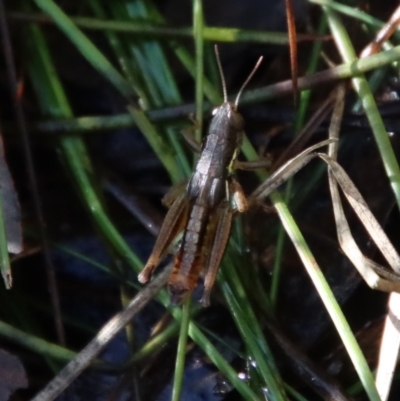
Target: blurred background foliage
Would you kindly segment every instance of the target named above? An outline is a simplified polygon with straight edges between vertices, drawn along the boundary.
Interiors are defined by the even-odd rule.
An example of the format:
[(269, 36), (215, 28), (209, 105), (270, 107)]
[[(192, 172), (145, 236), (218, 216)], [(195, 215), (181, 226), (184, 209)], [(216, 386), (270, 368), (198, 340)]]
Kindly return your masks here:
[[(183, 129), (205, 135), (212, 107), (222, 103), (222, 89), (212, 46), (218, 42), (229, 95), (234, 96), (261, 54), (265, 59), (238, 106), (246, 122), (245, 157), (269, 157), (273, 166), (313, 114), (325, 103), (340, 78), (349, 78), (359, 72), (330, 70), (332, 66), (349, 63), (352, 52), (358, 55), (395, 10), (397, 1), (364, 1), (292, 0), (298, 38), (298, 77), (309, 76), (320, 70), (319, 80), (299, 80), (301, 91), (296, 107), (290, 81), (280, 86), (275, 83), (292, 79), (284, 0), (248, 1), (63, 0), (16, 0), (2, 4), (1, 123), (4, 148), (1, 162), (7, 161), (11, 179), (1, 178), (4, 216), (14, 215), (14, 232), (2, 229), (1, 255), (3, 274), (8, 268), (4, 231), (9, 244), (23, 232), (23, 252), (11, 257), (13, 289), (0, 288), (0, 312), (1, 364), (16, 375), (0, 382), (0, 389), (13, 400), (31, 399), (95, 335), (99, 328), (138, 292), (137, 276), (150, 252), (165, 212), (160, 200), (172, 185), (189, 178), (196, 157), (181, 135)], [(388, 295), (369, 289), (341, 251), (337, 242), (325, 167), (317, 160), (299, 172), (281, 192), (295, 220), (317, 260), (335, 297), (325, 293), (336, 309), (340, 303), (346, 319), (364, 353), (354, 368), (332, 321), (292, 245), (285, 235), (271, 200), (236, 219), (210, 308), (200, 310), (193, 301), (188, 342), (184, 354), (182, 400), (377, 400), (368, 367), (374, 370)], [(173, 381), (180, 315), (170, 307), (164, 293), (156, 300), (151, 301), (106, 348), (96, 366), (85, 371), (59, 398), (65, 400), (170, 400), (177, 384)], [(362, 109), (368, 103), (349, 86), (341, 134), (340, 160), (397, 248), (400, 240), (396, 172), (390, 182), (382, 165), (391, 164), (391, 156), (378, 152), (380, 129), (375, 111), (384, 122), (395, 155), (400, 150), (398, 34), (394, 35), (373, 64), (364, 63), (369, 86), (378, 105)], [(331, 108), (311, 125), (312, 135), (296, 152), (327, 137)], [(380, 260), (375, 248), (349, 209), (348, 214), (357, 241), (367, 256)], [(264, 178), (249, 171), (237, 175), (248, 195)], [(396, 379), (389, 400), (398, 400), (399, 388)], [(193, 297), (200, 299), (201, 282)]]

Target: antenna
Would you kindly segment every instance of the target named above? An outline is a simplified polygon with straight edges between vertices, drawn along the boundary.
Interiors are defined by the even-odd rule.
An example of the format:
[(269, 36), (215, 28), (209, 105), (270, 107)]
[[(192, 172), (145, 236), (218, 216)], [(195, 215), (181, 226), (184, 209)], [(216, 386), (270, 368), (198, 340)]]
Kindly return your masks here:
[(214, 44), (214, 48), (216, 56), (218, 68), (220, 75), (222, 84), (223, 94), (224, 103), (228, 102), (227, 95), (226, 85), (225, 81), (222, 67), (219, 54), (218, 46)]
[(241, 95), (244, 89), (251, 79), (257, 70), (261, 63), (263, 59), (263, 56), (261, 56), (258, 60), (255, 66), (243, 84), (239, 91), (234, 104), (236, 108), (238, 105), (238, 103)]

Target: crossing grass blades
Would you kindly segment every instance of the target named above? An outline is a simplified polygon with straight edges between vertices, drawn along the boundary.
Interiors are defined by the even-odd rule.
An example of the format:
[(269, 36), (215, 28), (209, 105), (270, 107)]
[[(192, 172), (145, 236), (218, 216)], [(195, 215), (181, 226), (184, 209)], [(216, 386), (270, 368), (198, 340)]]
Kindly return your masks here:
[[(333, 123), (330, 132), (331, 139), (307, 150), (284, 165), (257, 189), (246, 201), (250, 208), (254, 203), (263, 201), (265, 197), (269, 195), (281, 218), (284, 226), (296, 248), (320, 295), (347, 349), (370, 400), (378, 400), (372, 376), (364, 359), (358, 355), (359, 348), (327, 284), (322, 292), (323, 277), (314, 259), (305, 254), (307, 250), (307, 246), (301, 249), (300, 244), (301, 234), (296, 226), (296, 236), (290, 232), (290, 217), (285, 216), (283, 212), (285, 207), (278, 193), (271, 193), (276, 187), (286, 180), (311, 159), (319, 157), (329, 164), (329, 176), (332, 194), (337, 193), (337, 182), (339, 184), (363, 223), (368, 226), (372, 237), (395, 272), (399, 270), (399, 258), (383, 231), (375, 221), (367, 206), (345, 173), (336, 162), (335, 150), (337, 143), (335, 136), (339, 131), (339, 124)], [(63, 371), (68, 373), (69, 379), (64, 381), (61, 387), (59, 378), (62, 372), (46, 387), (54, 390), (52, 394), (59, 394), (93, 359), (116, 332), (129, 322), (131, 318), (140, 308), (134, 303), (141, 299), (141, 307), (150, 300), (165, 282), (167, 272), (163, 272), (141, 291), (129, 305), (125, 311), (131, 311), (121, 319), (118, 315), (102, 328), (98, 335), (92, 341)], [(364, 257), (355, 244), (341, 210), (340, 197), (333, 197), (333, 202), (341, 246), (366, 280), (372, 287), (390, 291), (399, 291), (399, 285), (396, 279), (396, 274), (390, 274), (388, 270), (377, 265)], [(102, 73), (110, 71), (114, 73), (110, 80), (127, 99), (135, 98), (130, 91), (130, 86), (86, 37), (51, 1), (36, 0), (35, 2), (45, 10), (63, 30), (73, 34), (67, 36), (80, 45), (76, 47), (91, 60), (96, 56), (96, 62), (90, 61), (92, 65)], [(269, 361), (265, 351), (265, 340), (261, 329), (256, 318), (251, 321), (251, 316), (245, 300), (234, 311), (240, 313), (241, 309), (247, 313), (242, 320), (242, 325), (237, 324), (250, 355), (254, 360), (263, 383), (273, 398), (281, 400), (286, 400), (284, 393), (276, 392), (264, 368)], [(189, 332), (195, 342), (199, 344), (208, 355), (210, 359), (246, 400), (264, 399), (255, 395), (250, 387), (245, 383), (237, 380), (237, 372), (226, 363), (220, 361), (217, 350), (209, 351), (214, 348), (204, 335), (199, 335), (200, 330), (192, 323)], [(204, 228), (206, 234), (212, 220), (217, 226), (221, 224), (225, 227), (225, 232), (230, 232), (223, 223), (223, 218), (231, 220), (234, 214), (239, 211), (237, 203), (233, 208), (229, 203), (224, 202), (226, 209), (215, 207), (204, 222)], [(178, 236), (178, 231), (188, 231), (188, 227), (192, 205), (189, 200), (185, 200), (187, 210), (181, 216), (185, 223), (175, 227), (166, 238), (168, 243), (172, 243), (172, 237)], [(130, 111), (138, 126), (145, 132), (149, 127), (153, 128), (146, 118), (145, 113), (139, 108), (133, 105)], [(187, 192), (179, 192), (176, 196), (173, 190), (165, 201), (170, 206), (169, 217), (174, 207), (179, 214), (180, 197), (187, 198)], [(214, 244), (219, 241), (216, 235), (218, 229), (214, 228), (214, 234), (202, 237), (202, 245), (211, 255)], [(65, 143), (65, 155), (69, 156), (71, 148), (80, 138), (63, 136), (59, 139)], [(225, 164), (231, 168), (224, 177), (233, 179), (233, 170), (241, 165), (236, 161), (232, 164), (235, 157), (231, 154), (230, 163)], [(33, 32), (32, 39), (41, 45), (37, 57), (43, 58), (47, 53), (42, 50), (46, 46), (40, 41), (40, 37)], [(36, 73), (38, 80), (47, 80), (56, 76), (42, 73), (39, 62)], [(329, 144), (328, 154), (315, 152), (318, 146)], [(191, 292), (190, 288), (182, 293), (177, 292), (176, 304)], [(344, 101), (342, 95), (335, 108), (335, 115), (339, 115)], [(100, 214), (97, 204), (88, 208), (96, 219)], [(130, 250), (127, 246), (118, 248), (121, 256), (130, 255)], [(229, 191), (230, 198), (240, 192), (230, 188), (224, 191), (225, 196)], [(88, 179), (82, 186), (82, 193), (86, 194), (87, 189), (91, 187)], [(49, 115), (59, 109), (48, 103)], [(167, 244), (161, 251), (159, 255), (160, 260), (168, 251)], [(177, 317), (180, 311), (176, 308), (170, 308), (170, 313)], [(84, 178), (86, 170), (82, 168), (76, 176)], [(35, 86), (39, 88), (52, 88), (56, 86), (47, 84)], [(44, 397), (40, 393), (35, 400), (53, 399)], [(70, 163), (73, 168), (80, 167), (78, 163)], [(197, 279), (190, 281), (191, 285), (197, 285)], [(143, 280), (150, 279), (151, 270)], [(216, 218), (216, 211), (221, 213), (221, 217)], [(246, 335), (245, 329), (250, 329), (250, 335)], [(197, 264), (198, 268), (204, 269), (204, 265)], [(65, 118), (71, 118), (70, 114), (66, 112)], [(80, 144), (79, 152), (85, 147)], [(104, 228), (105, 224), (99, 224), (100, 228)], [(217, 273), (218, 263), (213, 273)], [(208, 301), (203, 295), (204, 304)], [(204, 248), (195, 247), (197, 251)], [(235, 305), (229, 304), (233, 310)], [(71, 23), (63, 24), (66, 20)], [(325, 10), (329, 17), (329, 10)], [(207, 276), (208, 270), (203, 272)], [(255, 337), (257, 341), (251, 343)], [(357, 75), (356, 79), (362, 79)], [(155, 268), (159, 261), (151, 269)]]
[[(141, 283), (147, 283), (174, 240), (183, 232), (174, 260), (173, 269), (168, 281), (168, 287), (173, 305), (179, 305), (196, 287), (200, 273), (204, 274), (204, 292), (200, 301), (203, 306), (209, 306), (211, 290), (215, 282), (221, 260), (225, 251), (230, 231), (232, 218), (235, 213), (247, 211), (249, 205), (261, 201), (316, 156), (320, 158), (329, 165), (329, 176), (339, 242), (343, 250), (356, 267), (369, 286), (384, 291), (400, 291), (400, 283), (396, 274), (400, 274), (400, 258), (359, 192), (345, 172), (335, 160), (337, 151), (337, 135), (339, 127), (335, 127), (335, 135), (331, 133), (330, 138), (307, 149), (284, 165), (254, 191), (248, 200), (234, 176), (235, 168), (252, 169), (266, 166), (263, 162), (240, 162), (236, 159), (240, 149), (244, 132), (244, 120), (237, 110), (241, 93), (261, 63), (261, 57), (241, 88), (234, 103), (228, 102), (226, 86), (216, 45), (215, 49), (223, 88), (224, 100), (222, 105), (214, 109), (208, 135), (203, 144), (198, 162), (186, 187), (180, 185), (174, 188), (164, 197), (163, 202), (169, 209), (161, 228), (151, 255), (138, 278)], [(391, 273), (363, 256), (352, 237), (341, 207), (334, 180), (338, 182), (350, 204), (392, 268), (395, 274)], [(313, 152), (318, 148), (329, 144), (330, 149), (328, 154)], [(342, 108), (344, 95), (340, 95), (336, 109)], [(190, 139), (193, 148), (201, 149), (199, 145), (193, 144), (194, 139)]]

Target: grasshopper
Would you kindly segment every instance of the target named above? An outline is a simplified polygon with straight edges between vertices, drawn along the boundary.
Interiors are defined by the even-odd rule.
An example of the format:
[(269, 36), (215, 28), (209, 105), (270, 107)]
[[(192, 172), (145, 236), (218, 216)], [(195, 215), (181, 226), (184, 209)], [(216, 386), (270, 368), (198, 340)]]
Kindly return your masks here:
[(236, 211), (243, 212), (247, 209), (247, 200), (241, 187), (234, 177), (234, 167), (244, 133), (244, 121), (237, 109), (241, 94), (261, 63), (262, 56), (258, 61), (239, 91), (234, 103), (228, 101), (225, 81), (217, 49), (215, 48), (222, 84), (224, 99), (223, 103), (213, 110), (213, 116), (197, 164), (184, 192), (179, 194), (174, 193), (165, 195), (164, 202), (170, 208), (161, 227), (153, 250), (144, 268), (138, 278), (141, 283), (148, 282), (153, 272), (168, 249), (172, 241), (183, 231), (182, 239), (175, 257), (173, 269), (168, 281), (168, 287), (173, 305), (178, 305), (194, 290), (201, 272), (205, 273), (204, 292), (200, 302), (205, 306), (209, 305), (211, 291), (215, 281), (221, 260), (225, 251), (230, 232), (232, 216)]
[[(204, 291), (200, 302), (207, 307), (210, 302), (210, 296), (229, 237), (232, 218), (235, 213), (246, 211), (249, 203), (259, 202), (315, 157), (321, 158), (329, 167), (330, 173), (340, 185), (350, 203), (376, 244), (397, 274), (400, 275), (400, 258), (354, 185), (332, 156), (314, 152), (317, 148), (327, 145), (336, 147), (338, 138), (331, 135), (329, 139), (310, 147), (280, 167), (247, 198), (238, 182), (234, 178), (234, 168), (249, 169), (263, 167), (262, 162), (240, 162), (236, 160), (244, 133), (244, 121), (237, 109), (241, 93), (254, 74), (262, 60), (260, 59), (240, 89), (234, 103), (228, 102), (225, 82), (219, 57), (216, 49), (217, 60), (221, 77), (224, 99), (222, 105), (214, 109), (208, 135), (203, 144), (199, 160), (184, 192), (174, 190), (166, 195), (163, 201), (170, 208), (162, 225), (153, 250), (144, 268), (138, 278), (141, 283), (148, 282), (153, 272), (175, 238), (183, 231), (181, 243), (175, 257), (173, 269), (168, 281), (168, 287), (173, 305), (179, 305), (195, 288), (200, 274), (204, 273)], [(400, 291), (400, 281), (376, 264), (362, 256), (349, 235), (343, 236), (349, 231), (342, 218), (337, 216), (336, 206), (340, 200), (332, 193), (336, 221), (340, 246), (353, 263), (369, 286), (386, 291)]]

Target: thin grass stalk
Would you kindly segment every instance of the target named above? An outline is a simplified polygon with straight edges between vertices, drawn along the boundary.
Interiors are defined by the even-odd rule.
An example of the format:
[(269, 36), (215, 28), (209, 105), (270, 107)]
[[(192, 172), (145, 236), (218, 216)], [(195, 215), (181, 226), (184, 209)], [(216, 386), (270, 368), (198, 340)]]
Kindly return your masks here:
[(203, 115), (203, 88), (204, 66), (204, 54), (203, 31), (204, 21), (202, 0), (193, 0), (193, 31), (195, 42), (195, 58), (196, 62), (195, 85), (196, 119), (196, 124), (195, 137), (198, 142), (201, 142), (202, 135)]
[(128, 361), (127, 365), (135, 364), (145, 360), (149, 358), (164, 347), (166, 343), (176, 336), (177, 336), (180, 330), (181, 325), (178, 320), (173, 321), (164, 330), (148, 340), (139, 350), (135, 352), (131, 359)]
[[(312, 91), (310, 89), (302, 91), (300, 95), (301, 97), (296, 117), (297, 120), (295, 126), (299, 129), (304, 126), (311, 95)], [(310, 57), (306, 71), (306, 76), (311, 75), (315, 73), (317, 69), (322, 49), (322, 42), (314, 42), (311, 52)], [(321, 35), (325, 34), (328, 27), (326, 15), (322, 15), (317, 30), (317, 35)]]
[[(400, 46), (396, 46), (391, 50), (384, 51), (374, 55), (360, 59), (346, 62), (336, 67), (330, 68), (327, 70), (318, 72), (309, 77), (305, 77), (299, 78), (298, 85), (300, 90), (308, 89), (325, 83), (337, 80), (349, 78), (354, 76), (386, 65), (387, 64), (400, 60)], [(290, 94), (293, 88), (291, 81), (290, 80), (249, 91), (242, 96), (241, 100), (241, 104), (250, 104), (255, 102), (268, 100), (285, 95)]]
[[(285, 237), (285, 232), (281, 225), (278, 230), (274, 260), (272, 273), (272, 277), (270, 291), (270, 299), (272, 304), (276, 306), (277, 301), (283, 256)], [(300, 91), (300, 96), (298, 108), (296, 115), (296, 120), (294, 126), (294, 132), (298, 133), (305, 123), (306, 115), (309, 104), (311, 94), (311, 90)], [(323, 43), (319, 42), (314, 43), (306, 72), (306, 75), (310, 75), (316, 72)], [(327, 28), (327, 22), (326, 17), (322, 15), (318, 30), (318, 34), (324, 34)], [(292, 192), (292, 181), (291, 179), (285, 189), (285, 202), (288, 203)]]
[(278, 193), (272, 193), (270, 197), (279, 215), (283, 225), (298, 253), (313, 283), (333, 322), (355, 368), (367, 394), (368, 394), (370, 401), (380, 401), (373, 379), (372, 375), (364, 356), (359, 346), (339, 305), (336, 300), (332, 291), (302, 235), (289, 211)]
[[(382, 84), (387, 77), (388, 75), (389, 66), (387, 66), (373, 71), (370, 76), (368, 80), (368, 83), (373, 94), (374, 93), (375, 94)], [(358, 99), (356, 103), (354, 104), (352, 108), (352, 112), (356, 114), (361, 113), (363, 109), (363, 107), (361, 99)]]
[[(274, 257), (272, 272), (272, 276), (270, 290), (269, 300), (273, 307), (277, 307), (278, 297), (279, 285), (281, 274), (281, 269), (283, 260), (285, 239), (286, 235), (285, 231), (281, 225), (278, 229), (276, 243), (276, 247)], [(287, 196), (285, 201), (289, 201), (289, 192), (287, 192)]]
[(5, 224), (2, 196), (0, 192), (0, 269), (6, 288), (10, 289), (12, 285), (12, 279), (10, 262), (8, 252)]
[(172, 395), (171, 401), (179, 401), (181, 398), (185, 364), (188, 332), (190, 320), (190, 296), (185, 301), (182, 308), (182, 316), (178, 344), (175, 367), (173, 384)]
[[(177, 39), (186, 38), (193, 39), (193, 31), (192, 27), (182, 27), (176, 28), (163, 25), (163, 23), (155, 24), (144, 21), (139, 19), (131, 22), (115, 20), (106, 20), (97, 18), (74, 16), (70, 18), (74, 24), (82, 29), (91, 30), (109, 31), (154, 39), (166, 39), (164, 38)], [(214, 44), (215, 42), (230, 43), (250, 42), (270, 44), (286, 46), (289, 43), (287, 34), (282, 32), (258, 31), (225, 27), (205, 27), (203, 33), (203, 39)], [(16, 12), (9, 12), (7, 17), (14, 21), (31, 22), (35, 22), (39, 24), (47, 24), (53, 22), (45, 15), (36, 13)], [(311, 35), (303, 34), (298, 34), (298, 41), (326, 40), (328, 38), (319, 38)]]
[(0, 335), (4, 338), (6, 338), (13, 342), (40, 355), (61, 361), (68, 361), (74, 359), (77, 353), (56, 344), (51, 343), (33, 335), (29, 334), (25, 331), (18, 329), (3, 321), (0, 321)]

